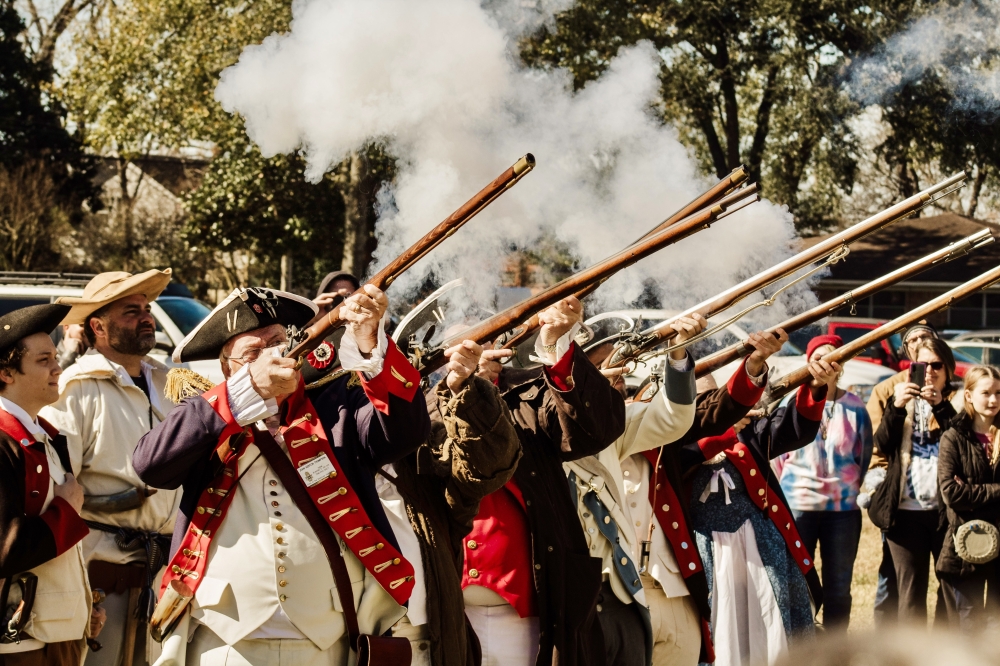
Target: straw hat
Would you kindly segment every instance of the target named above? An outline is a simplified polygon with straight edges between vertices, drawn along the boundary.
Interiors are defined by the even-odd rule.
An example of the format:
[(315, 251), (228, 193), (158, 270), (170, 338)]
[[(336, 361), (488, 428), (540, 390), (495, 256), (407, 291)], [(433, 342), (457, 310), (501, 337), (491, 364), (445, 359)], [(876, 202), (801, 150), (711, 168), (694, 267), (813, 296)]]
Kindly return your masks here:
[(156, 299), (170, 282), (172, 274), (171, 268), (161, 271), (154, 269), (135, 275), (125, 272), (109, 272), (98, 274), (85, 286), (83, 297), (59, 297), (55, 303), (73, 306), (62, 323), (66, 325), (75, 324), (83, 324), (91, 314), (107, 304), (124, 297), (137, 294), (144, 294), (150, 302)]

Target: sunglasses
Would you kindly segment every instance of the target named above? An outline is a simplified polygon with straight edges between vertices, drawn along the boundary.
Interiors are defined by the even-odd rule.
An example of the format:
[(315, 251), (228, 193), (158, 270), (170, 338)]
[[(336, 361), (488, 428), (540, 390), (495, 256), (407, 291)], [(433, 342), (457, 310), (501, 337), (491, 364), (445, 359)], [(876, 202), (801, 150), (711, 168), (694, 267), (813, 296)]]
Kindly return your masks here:
[(925, 365), (930, 369), (936, 371), (940, 371), (944, 369), (946, 363), (939, 361), (935, 362), (927, 362)]

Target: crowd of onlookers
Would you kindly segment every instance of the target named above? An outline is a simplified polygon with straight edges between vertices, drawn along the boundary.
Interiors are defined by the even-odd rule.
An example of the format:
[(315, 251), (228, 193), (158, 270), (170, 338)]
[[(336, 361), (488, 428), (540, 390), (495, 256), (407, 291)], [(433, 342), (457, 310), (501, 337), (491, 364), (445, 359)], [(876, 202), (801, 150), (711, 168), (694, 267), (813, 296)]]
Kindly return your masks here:
[[(958, 379), (951, 349), (928, 324), (908, 328), (903, 339), (907, 367), (876, 386), (866, 406), (857, 395), (833, 385), (829, 390), (820, 429), (813, 443), (776, 459), (774, 465), (805, 545), (813, 556), (819, 546), (824, 594), (824, 623), (827, 628), (847, 629), (852, 605), (851, 586), (862, 526), (862, 509), (882, 532), (883, 547), (875, 606), (876, 623), (926, 621), (930, 562), (939, 582), (934, 624), (973, 632), (1000, 617), (999, 590), (997, 582), (997, 525), (1000, 520), (1000, 449), (995, 421), (1000, 410), (1000, 370), (991, 366), (974, 366)], [(820, 336), (810, 341), (808, 359), (819, 358), (841, 344), (838, 336)]]

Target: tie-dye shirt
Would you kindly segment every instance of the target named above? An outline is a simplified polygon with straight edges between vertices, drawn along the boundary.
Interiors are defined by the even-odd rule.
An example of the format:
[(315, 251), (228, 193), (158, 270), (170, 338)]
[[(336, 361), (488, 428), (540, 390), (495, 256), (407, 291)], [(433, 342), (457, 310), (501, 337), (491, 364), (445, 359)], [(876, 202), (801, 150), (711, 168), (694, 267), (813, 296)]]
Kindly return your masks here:
[(872, 454), (873, 440), (872, 426), (864, 402), (853, 393), (846, 392), (837, 401), (827, 401), (820, 429), (814, 441), (800, 449), (783, 455), (772, 461), (791, 510), (802, 511), (844, 511), (858, 509), (856, 499)]

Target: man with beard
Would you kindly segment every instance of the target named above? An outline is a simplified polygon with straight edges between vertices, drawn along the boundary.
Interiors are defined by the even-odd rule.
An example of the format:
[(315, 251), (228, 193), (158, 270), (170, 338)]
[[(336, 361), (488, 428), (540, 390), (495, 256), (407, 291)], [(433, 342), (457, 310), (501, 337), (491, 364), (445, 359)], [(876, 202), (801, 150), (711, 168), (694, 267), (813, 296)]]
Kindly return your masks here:
[(124, 272), (101, 273), (88, 282), (82, 297), (63, 297), (58, 302), (73, 306), (63, 324), (82, 324), (90, 347), (61, 377), (59, 401), (43, 410), (43, 416), (66, 436), (72, 468), (87, 497), (81, 514), (91, 529), (83, 545), (91, 586), (106, 591), (107, 625), (102, 635), (103, 650), (87, 653), (87, 666), (126, 666), (147, 661), (146, 621), (155, 601), (153, 583), (164, 563), (180, 498), (180, 492), (148, 489), (133, 469), (132, 452), (141, 437), (164, 419), (174, 405), (164, 395), (167, 367), (146, 355), (155, 345), (155, 323), (149, 307), (171, 280), (170, 268), (134, 275)]

